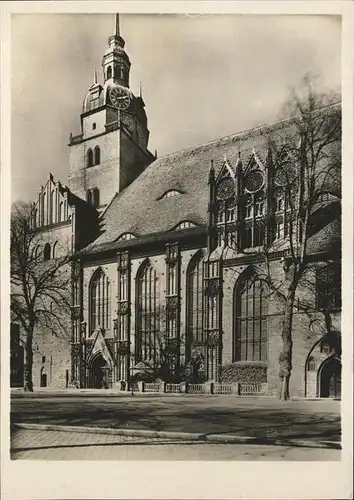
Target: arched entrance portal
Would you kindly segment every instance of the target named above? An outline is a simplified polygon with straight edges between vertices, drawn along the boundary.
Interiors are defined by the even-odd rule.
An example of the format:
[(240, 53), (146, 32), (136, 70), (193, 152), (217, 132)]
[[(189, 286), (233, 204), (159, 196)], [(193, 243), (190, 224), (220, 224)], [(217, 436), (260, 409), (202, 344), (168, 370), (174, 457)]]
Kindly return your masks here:
[(327, 397), (332, 398), (341, 396), (341, 365), (340, 361), (336, 358), (331, 358), (325, 362), (320, 369), (319, 372), (320, 397)]
[(91, 363), (89, 370), (88, 388), (107, 389), (110, 387), (110, 379), (111, 371), (110, 367), (104, 358), (100, 354), (94, 358)]

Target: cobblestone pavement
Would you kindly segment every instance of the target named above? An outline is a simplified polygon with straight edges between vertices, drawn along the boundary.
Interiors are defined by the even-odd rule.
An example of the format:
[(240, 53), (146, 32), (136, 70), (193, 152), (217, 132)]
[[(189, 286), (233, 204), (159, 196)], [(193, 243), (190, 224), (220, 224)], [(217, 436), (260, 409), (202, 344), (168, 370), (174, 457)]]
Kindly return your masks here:
[(340, 460), (340, 450), (262, 445), (216, 444), (185, 441), (176, 441), (159, 438), (144, 438), (85, 433), (18, 429), (12, 436), (11, 449), (11, 459), (55, 460), (195, 460), (254, 460), (283, 461), (325, 460), (329, 461)]

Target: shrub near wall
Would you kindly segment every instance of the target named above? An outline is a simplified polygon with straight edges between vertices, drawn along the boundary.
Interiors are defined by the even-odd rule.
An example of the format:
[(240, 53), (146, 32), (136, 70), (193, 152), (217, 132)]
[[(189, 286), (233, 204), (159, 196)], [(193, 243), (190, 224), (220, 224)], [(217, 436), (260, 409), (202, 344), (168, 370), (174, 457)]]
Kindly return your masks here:
[(235, 383), (237, 382), (242, 383), (259, 384), (267, 382), (267, 364), (262, 362), (235, 362), (237, 363), (232, 363), (222, 366), (221, 371), (221, 381), (224, 383)]

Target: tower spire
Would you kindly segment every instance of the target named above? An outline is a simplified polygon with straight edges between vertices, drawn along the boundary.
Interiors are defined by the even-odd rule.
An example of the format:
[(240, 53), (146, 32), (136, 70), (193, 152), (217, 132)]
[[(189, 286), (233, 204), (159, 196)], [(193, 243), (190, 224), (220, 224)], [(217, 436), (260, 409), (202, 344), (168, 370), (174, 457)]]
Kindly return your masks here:
[(119, 15), (118, 12), (115, 16), (115, 36), (120, 37), (120, 28), (119, 19)]

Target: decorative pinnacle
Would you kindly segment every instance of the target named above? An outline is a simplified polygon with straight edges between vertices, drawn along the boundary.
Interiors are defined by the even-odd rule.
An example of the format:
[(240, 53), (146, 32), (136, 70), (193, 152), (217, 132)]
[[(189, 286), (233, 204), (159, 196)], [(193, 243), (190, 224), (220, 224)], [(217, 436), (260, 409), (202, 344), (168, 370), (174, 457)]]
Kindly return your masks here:
[(97, 72), (95, 67), (94, 70), (94, 79), (93, 84), (96, 85), (97, 83)]
[(141, 99), (142, 97), (142, 83), (140, 80), (139, 91), (139, 95)]
[(116, 14), (115, 17), (115, 36), (120, 37), (120, 31), (119, 18), (119, 14)]

